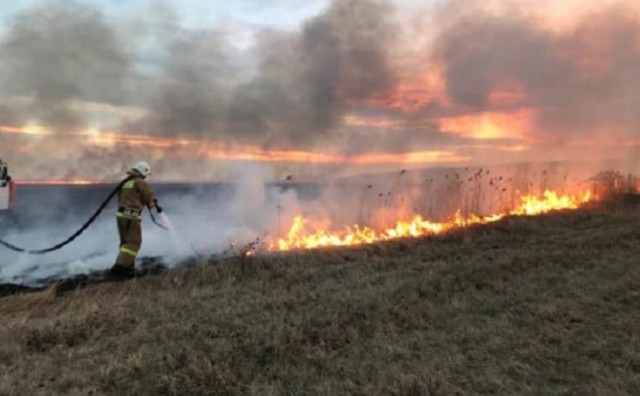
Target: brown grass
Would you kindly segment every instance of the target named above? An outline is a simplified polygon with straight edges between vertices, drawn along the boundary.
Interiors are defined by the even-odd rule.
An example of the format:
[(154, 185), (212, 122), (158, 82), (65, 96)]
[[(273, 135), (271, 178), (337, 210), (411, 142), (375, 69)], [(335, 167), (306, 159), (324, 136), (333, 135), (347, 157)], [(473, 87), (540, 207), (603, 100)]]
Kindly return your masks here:
[(560, 214), (537, 219), (514, 219), (437, 238), (367, 247), (238, 260), (123, 283), (101, 284), (57, 297), (53, 290), (0, 299), (0, 395), (469, 395), (640, 395), (640, 209), (626, 208)]

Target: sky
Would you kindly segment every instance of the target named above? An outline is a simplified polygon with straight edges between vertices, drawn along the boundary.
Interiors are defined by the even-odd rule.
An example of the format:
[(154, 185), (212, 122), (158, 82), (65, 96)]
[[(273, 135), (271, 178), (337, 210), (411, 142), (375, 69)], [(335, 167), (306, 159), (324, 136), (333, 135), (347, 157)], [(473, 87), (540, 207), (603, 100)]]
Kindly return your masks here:
[(291, 0), (222, 2), (198, 0), (25, 0), (4, 3), (0, 9), (0, 138), (0, 157), (9, 161), (14, 177), (23, 180), (114, 180), (135, 160), (148, 159), (160, 180), (225, 180), (242, 164), (259, 162), (272, 170), (273, 179), (294, 173), (304, 178), (411, 167), (461, 166), (528, 161), (602, 161), (614, 159), (636, 166), (640, 141), (640, 77), (640, 8), (631, 0), (608, 0), (596, 3), (586, 0), (432, 0)]
[[(230, 2), (193, 0), (172, 1), (168, 0), (83, 0), (82, 2), (100, 9), (104, 13), (114, 17), (119, 17), (144, 13), (155, 7), (171, 7), (179, 15), (186, 25), (194, 28), (199, 27), (206, 27), (226, 19), (234, 19), (257, 25), (268, 25), (286, 28), (294, 28), (303, 20), (318, 13), (328, 4), (328, 0), (273, 0), (268, 2), (257, 0), (239, 0)], [(18, 0), (4, 3), (0, 10), (0, 15), (3, 19), (10, 18), (20, 12), (25, 10), (43, 1), (37, 0)]]

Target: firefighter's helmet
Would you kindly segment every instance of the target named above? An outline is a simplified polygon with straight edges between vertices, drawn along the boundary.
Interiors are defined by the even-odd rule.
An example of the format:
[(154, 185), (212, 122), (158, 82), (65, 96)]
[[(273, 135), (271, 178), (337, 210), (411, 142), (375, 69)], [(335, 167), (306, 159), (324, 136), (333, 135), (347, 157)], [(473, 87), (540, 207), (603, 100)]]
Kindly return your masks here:
[(144, 161), (138, 161), (132, 169), (137, 171), (144, 177), (148, 177), (151, 173), (151, 169), (148, 163)]

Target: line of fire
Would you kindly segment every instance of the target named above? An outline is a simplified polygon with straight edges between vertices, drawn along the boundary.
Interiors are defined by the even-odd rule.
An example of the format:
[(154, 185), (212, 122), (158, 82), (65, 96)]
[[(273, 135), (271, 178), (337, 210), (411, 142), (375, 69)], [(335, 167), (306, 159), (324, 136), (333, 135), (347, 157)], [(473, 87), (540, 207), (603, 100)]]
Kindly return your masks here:
[(558, 211), (576, 210), (596, 203), (637, 201), (640, 190), (640, 180), (631, 174), (625, 175), (617, 171), (603, 171), (585, 180), (571, 183), (567, 174), (544, 170), (537, 174), (512, 172), (510, 177), (504, 176), (494, 170), (483, 168), (474, 171), (465, 168), (420, 180), (403, 170), (398, 173), (391, 189), (379, 192), (373, 184), (359, 186), (359, 193), (351, 194), (355, 203), (345, 203), (345, 207), (357, 208), (357, 223), (339, 228), (325, 228), (327, 224), (336, 224), (335, 219), (295, 216), (290, 229), (278, 238), (269, 238), (269, 250), (278, 251), (369, 244), (404, 238), (416, 238), (441, 234), (457, 229), (497, 222), (511, 216), (536, 216)]
[[(575, 210), (596, 203), (620, 201), (637, 201), (640, 190), (640, 178), (616, 171), (602, 171), (586, 179), (575, 182), (555, 164), (541, 171), (533, 171), (527, 166), (514, 166), (479, 168), (451, 168), (446, 170), (408, 171), (404, 169), (399, 172), (345, 179), (333, 185), (350, 214), (337, 211), (319, 216), (315, 213), (297, 213), (284, 223), (278, 217), (278, 226), (258, 244), (252, 243), (245, 253), (250, 255), (262, 252), (279, 252), (371, 244), (406, 238), (417, 238), (443, 234), (457, 229), (494, 223), (511, 216), (536, 216), (558, 211)], [(79, 179), (65, 180), (32, 180), (14, 181), (9, 174), (7, 162), (0, 162), (0, 210), (11, 210), (16, 204), (18, 186), (82, 186), (105, 185), (108, 182)], [(288, 183), (294, 176), (288, 176), (283, 187), (293, 187)], [(388, 187), (381, 190), (380, 184)], [(278, 203), (277, 210), (283, 209)]]

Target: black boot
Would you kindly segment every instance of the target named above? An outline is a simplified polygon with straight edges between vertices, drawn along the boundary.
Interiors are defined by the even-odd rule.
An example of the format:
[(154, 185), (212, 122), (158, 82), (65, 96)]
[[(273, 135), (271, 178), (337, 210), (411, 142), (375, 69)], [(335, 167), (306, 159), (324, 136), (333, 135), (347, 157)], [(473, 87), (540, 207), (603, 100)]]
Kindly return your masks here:
[(123, 280), (132, 278), (135, 276), (135, 272), (134, 268), (130, 268), (115, 264), (111, 269), (109, 272), (110, 277)]

